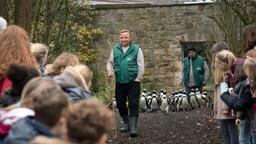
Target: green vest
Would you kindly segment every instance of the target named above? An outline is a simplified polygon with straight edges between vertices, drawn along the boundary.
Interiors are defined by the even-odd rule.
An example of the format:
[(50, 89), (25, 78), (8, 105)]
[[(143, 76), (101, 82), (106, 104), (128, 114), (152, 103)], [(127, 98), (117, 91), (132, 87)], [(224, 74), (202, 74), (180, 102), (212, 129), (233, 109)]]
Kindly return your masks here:
[[(196, 57), (192, 59), (193, 74), (195, 86), (198, 87), (201, 85), (204, 80), (204, 62), (205, 62), (204, 58), (200, 56), (196, 56)], [(188, 57), (186, 57), (183, 61), (183, 82), (185, 86), (188, 86), (190, 73), (190, 61)]]
[(139, 45), (131, 43), (128, 49), (124, 54), (122, 50), (122, 45), (119, 43), (113, 47), (114, 64), (114, 68), (116, 80), (117, 83), (128, 83), (135, 80), (137, 76), (138, 72), (137, 59), (138, 52), (139, 50)]

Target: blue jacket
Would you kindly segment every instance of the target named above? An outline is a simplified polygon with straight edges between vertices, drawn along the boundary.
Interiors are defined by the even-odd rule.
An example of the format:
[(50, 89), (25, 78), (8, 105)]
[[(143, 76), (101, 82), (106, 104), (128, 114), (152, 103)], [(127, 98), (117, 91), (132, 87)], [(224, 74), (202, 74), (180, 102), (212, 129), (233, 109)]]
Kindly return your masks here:
[(27, 117), (19, 120), (14, 124), (9, 132), (8, 136), (5, 138), (3, 144), (27, 144), (37, 136), (39, 135), (43, 135), (49, 137), (56, 137), (45, 125), (37, 121), (32, 118)]
[(91, 97), (91, 93), (82, 89), (81, 87), (65, 87), (67, 88), (62, 88), (71, 98), (73, 102), (77, 102), (81, 100), (90, 98)]

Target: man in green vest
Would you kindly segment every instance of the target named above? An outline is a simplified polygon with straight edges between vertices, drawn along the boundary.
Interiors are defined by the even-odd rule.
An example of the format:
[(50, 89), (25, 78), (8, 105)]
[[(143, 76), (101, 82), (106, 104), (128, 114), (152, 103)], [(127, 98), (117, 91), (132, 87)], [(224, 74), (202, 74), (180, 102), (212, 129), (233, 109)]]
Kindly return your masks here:
[[(144, 71), (144, 60), (142, 51), (140, 47), (136, 44), (131, 42), (131, 33), (127, 30), (121, 30), (119, 37), (119, 43), (115, 44), (111, 52), (107, 65), (108, 76), (112, 78), (115, 74), (116, 84), (115, 95), (117, 107), (120, 115), (123, 119), (124, 125), (120, 130), (122, 132), (130, 132), (130, 137), (137, 137), (137, 123), (139, 115), (138, 109), (139, 109), (140, 84)], [(128, 106), (126, 103), (128, 99)]]
[(188, 50), (188, 57), (184, 58), (183, 60), (181, 73), (180, 80), (180, 85), (184, 84), (182, 85), (185, 87), (188, 98), (190, 98), (189, 95), (192, 89), (198, 88), (200, 92), (202, 92), (202, 88), (205, 84), (205, 83), (209, 76), (209, 69), (207, 64), (204, 58), (198, 55), (196, 49), (193, 47), (189, 47)]

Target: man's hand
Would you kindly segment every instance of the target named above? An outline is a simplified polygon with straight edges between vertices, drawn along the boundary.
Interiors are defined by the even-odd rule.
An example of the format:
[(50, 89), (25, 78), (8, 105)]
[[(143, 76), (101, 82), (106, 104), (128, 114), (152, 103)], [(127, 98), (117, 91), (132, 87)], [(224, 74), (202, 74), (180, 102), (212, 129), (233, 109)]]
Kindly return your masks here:
[(204, 80), (202, 83), (202, 86), (205, 86), (206, 84)]
[(179, 84), (178, 82), (179, 86), (180, 86), (184, 85), (183, 84), (182, 80), (179, 80)]
[(113, 77), (114, 76), (113, 71), (108, 71), (108, 77)]

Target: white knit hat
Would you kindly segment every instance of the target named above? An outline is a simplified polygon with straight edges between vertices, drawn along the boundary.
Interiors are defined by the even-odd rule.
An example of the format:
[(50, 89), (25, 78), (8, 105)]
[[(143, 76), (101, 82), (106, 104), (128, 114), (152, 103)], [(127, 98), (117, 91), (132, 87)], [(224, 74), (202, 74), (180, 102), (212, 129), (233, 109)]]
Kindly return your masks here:
[(0, 17), (0, 31), (4, 30), (7, 26), (7, 21), (2, 17)]

